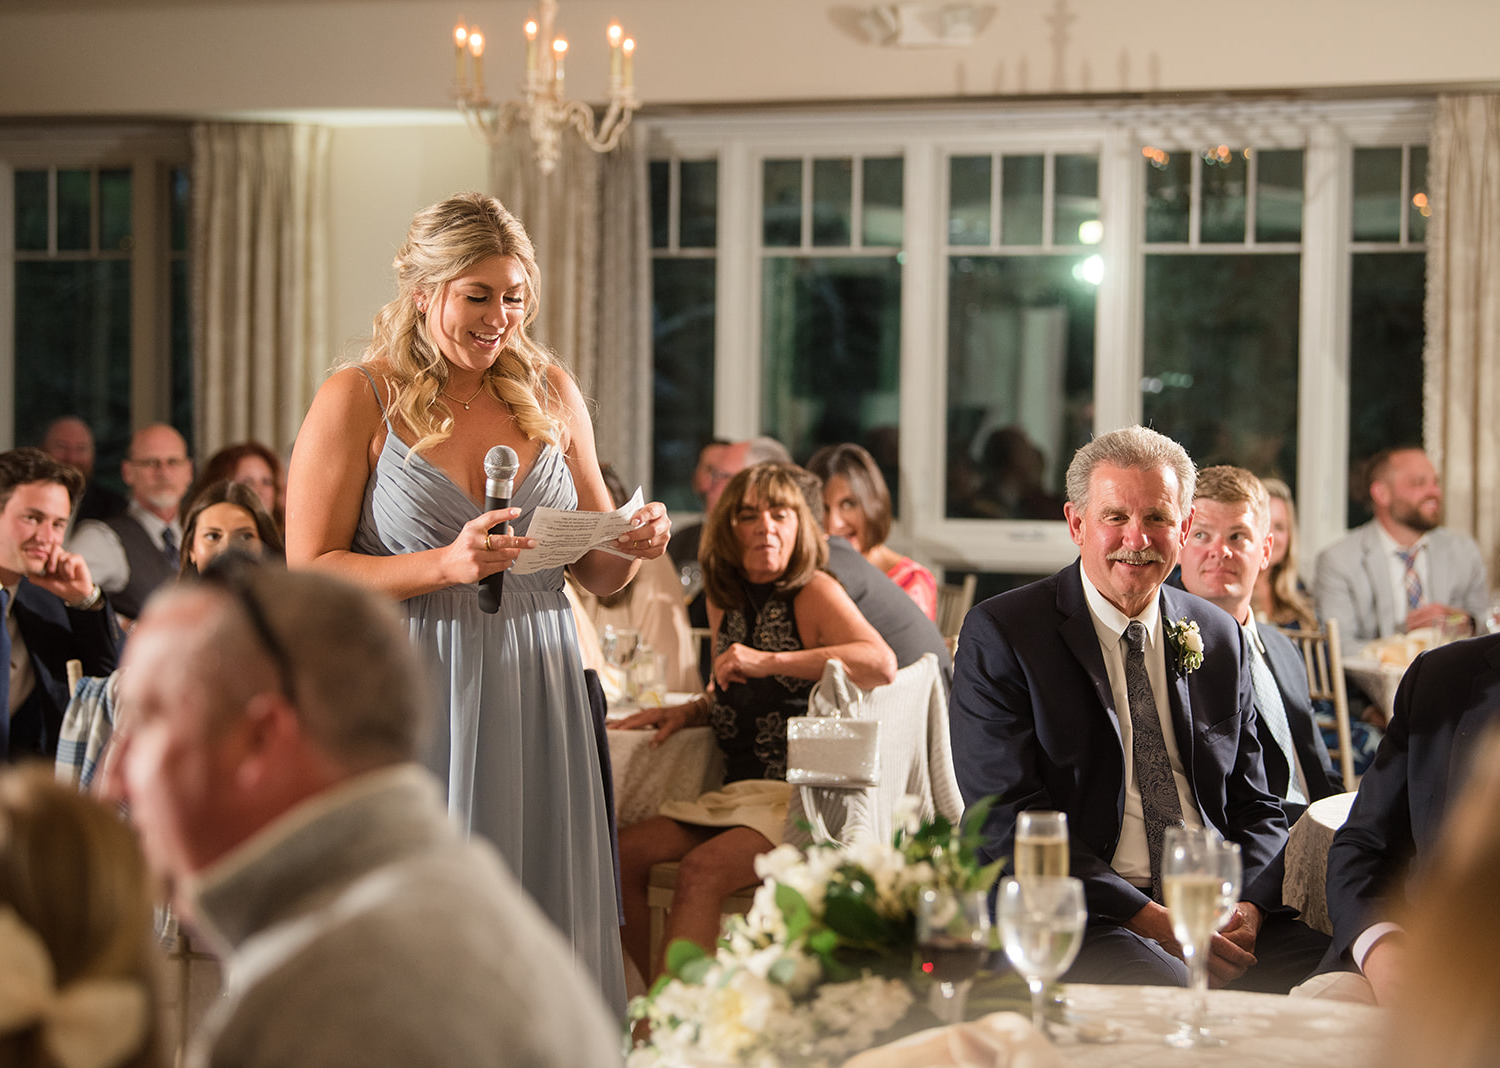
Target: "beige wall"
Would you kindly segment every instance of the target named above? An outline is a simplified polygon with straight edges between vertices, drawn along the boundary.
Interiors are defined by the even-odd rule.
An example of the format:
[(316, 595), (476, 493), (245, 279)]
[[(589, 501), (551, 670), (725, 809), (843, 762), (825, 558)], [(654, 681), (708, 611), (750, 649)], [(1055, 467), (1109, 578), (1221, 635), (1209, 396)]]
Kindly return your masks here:
[[(573, 94), (596, 100), (604, 95), (604, 25), (617, 16), (640, 41), (638, 83), (642, 99), (656, 105), (783, 100), (932, 98), (1065, 92), (1174, 91), (1500, 82), (1500, 3), (1484, 0), (1264, 0), (1235, 4), (1158, 0), (979, 0), (991, 15), (971, 47), (964, 49), (884, 49), (858, 41), (852, 18), (869, 3), (829, 3), (820, 0), (562, 0), (562, 28), (572, 40), (568, 70)], [(461, 10), (485, 28), (491, 42), (486, 81), (501, 89), (519, 82), (522, 58), (521, 26), (533, 0), (447, 3), (430, 0), (285, 0), (264, 3), (94, 0), (34, 0), (0, 15), (0, 115), (194, 114), (301, 108), (442, 107), (452, 72), (451, 24)], [(1061, 38), (1054, 31), (1059, 10), (1066, 12)]]

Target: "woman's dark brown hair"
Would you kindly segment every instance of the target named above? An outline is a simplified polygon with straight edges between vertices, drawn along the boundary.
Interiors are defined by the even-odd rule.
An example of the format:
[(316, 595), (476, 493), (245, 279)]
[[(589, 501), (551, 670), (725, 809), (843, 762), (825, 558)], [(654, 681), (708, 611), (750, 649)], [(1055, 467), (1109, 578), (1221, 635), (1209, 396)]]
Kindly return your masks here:
[(846, 443), (821, 447), (808, 461), (807, 468), (826, 484), (834, 477), (845, 478), (864, 518), (864, 536), (859, 548), (862, 553), (867, 553), (885, 543), (889, 536), (892, 521), (890, 493), (881, 471), (868, 451), (856, 444)]
[(284, 554), (284, 544), (276, 524), (265, 510), (257, 492), (247, 484), (225, 480), (220, 480), (206, 486), (191, 502), (183, 524), (182, 547), (179, 577), (197, 574), (198, 568), (190, 553), (201, 514), (208, 508), (221, 503), (231, 504), (246, 510), (253, 518), (265, 553), (277, 556)]
[(779, 593), (787, 597), (804, 587), (827, 562), (826, 542), (801, 490), (791, 464), (764, 463), (742, 470), (730, 481), (705, 524), (699, 554), (707, 598), (721, 609), (739, 608), (744, 602), (743, 547), (735, 531), (736, 519), (743, 506), (791, 507), (798, 516), (798, 533), (786, 567), (772, 584)]

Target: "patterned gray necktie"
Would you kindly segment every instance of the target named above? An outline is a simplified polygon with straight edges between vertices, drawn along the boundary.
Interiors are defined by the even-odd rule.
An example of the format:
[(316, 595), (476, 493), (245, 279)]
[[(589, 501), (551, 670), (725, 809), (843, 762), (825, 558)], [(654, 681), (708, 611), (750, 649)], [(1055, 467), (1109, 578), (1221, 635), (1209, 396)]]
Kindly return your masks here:
[(1252, 646), (1250, 661), (1256, 710), (1268, 726), (1289, 770), (1286, 800), (1296, 804), (1307, 805), (1307, 797), (1300, 781), (1286, 709), (1276, 682), (1259, 649)]
[(1152, 897), (1162, 902), (1161, 863), (1163, 833), (1166, 826), (1182, 824), (1183, 816), (1175, 780), (1162, 731), (1160, 718), (1144, 659), (1145, 628), (1139, 621), (1131, 621), (1124, 635), (1127, 646), (1125, 661), (1127, 690), (1132, 731), (1132, 753), (1138, 789), (1141, 797), (1152, 879)]

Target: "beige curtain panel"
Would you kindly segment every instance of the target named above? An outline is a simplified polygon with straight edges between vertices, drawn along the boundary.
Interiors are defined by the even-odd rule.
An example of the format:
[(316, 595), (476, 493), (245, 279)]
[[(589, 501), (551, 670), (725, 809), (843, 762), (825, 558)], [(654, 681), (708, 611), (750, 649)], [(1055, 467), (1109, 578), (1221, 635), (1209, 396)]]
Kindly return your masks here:
[(1441, 96), (1436, 106), (1430, 147), (1428, 184), (1433, 210), (1427, 238), (1424, 440), (1443, 477), (1447, 525), (1474, 533), (1489, 568), (1492, 585), (1500, 581), (1500, 272), (1500, 95)]
[(204, 123), (193, 130), (192, 288), (195, 414), (195, 446), (201, 458), (226, 445), (254, 438), (283, 454), (294, 440), (327, 361), (329, 133), (322, 127), (282, 124)]
[(614, 464), (629, 489), (640, 483), (650, 491), (651, 433), (651, 373), (649, 319), (648, 190), (645, 157), (636, 148), (635, 129), (627, 130), (615, 152), (600, 156), (589, 149), (572, 129), (563, 132), (559, 165), (550, 176), (536, 169), (529, 132), (520, 126), (496, 146), (492, 159), (492, 192), (523, 222), (534, 244), (542, 276), (541, 308), (532, 333), (574, 374), (591, 407), (600, 461)]

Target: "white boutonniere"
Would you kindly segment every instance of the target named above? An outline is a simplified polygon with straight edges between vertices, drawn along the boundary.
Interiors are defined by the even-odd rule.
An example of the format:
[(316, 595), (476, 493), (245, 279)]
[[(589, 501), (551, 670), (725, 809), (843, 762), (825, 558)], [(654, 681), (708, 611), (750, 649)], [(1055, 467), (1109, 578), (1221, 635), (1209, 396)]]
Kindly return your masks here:
[(1185, 676), (1201, 666), (1204, 656), (1204, 646), (1197, 622), (1184, 618), (1177, 622), (1165, 621), (1166, 636), (1175, 654), (1175, 666), (1178, 673)]

